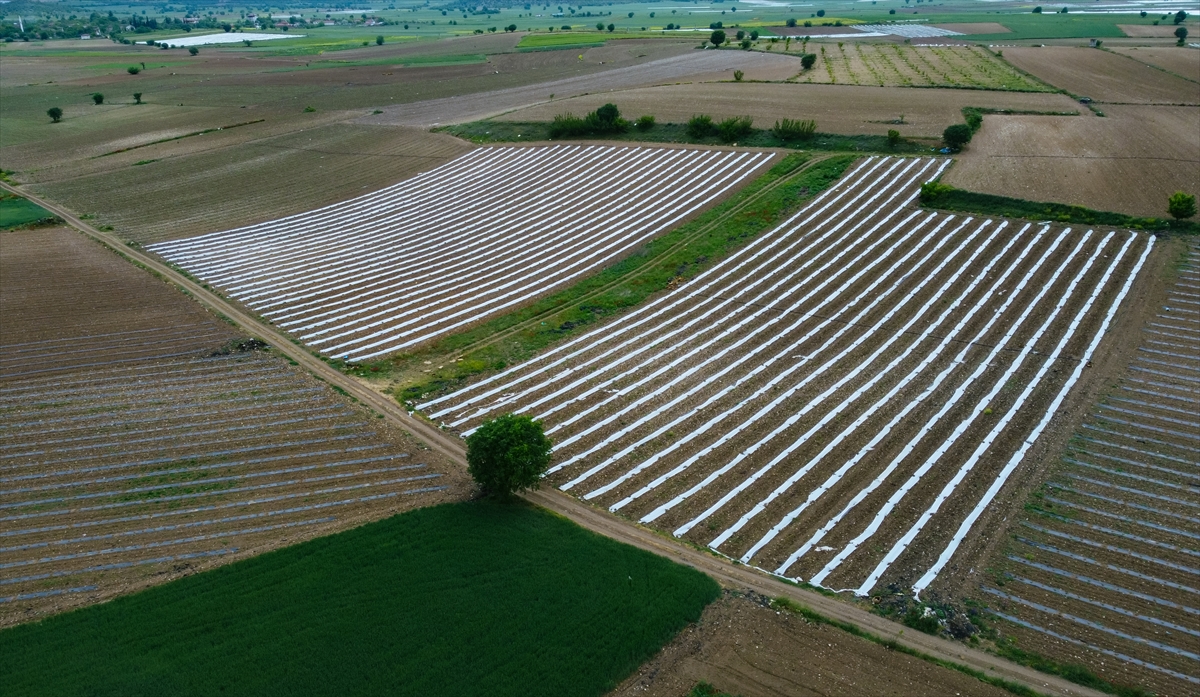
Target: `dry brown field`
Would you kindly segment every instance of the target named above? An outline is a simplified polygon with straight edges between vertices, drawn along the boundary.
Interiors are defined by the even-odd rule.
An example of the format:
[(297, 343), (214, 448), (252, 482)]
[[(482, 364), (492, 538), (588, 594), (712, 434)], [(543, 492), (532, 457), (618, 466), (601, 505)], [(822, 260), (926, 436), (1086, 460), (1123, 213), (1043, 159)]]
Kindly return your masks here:
[(1139, 685), (1158, 694), (1193, 694), (1198, 684), (1195, 669), (1200, 623), (1196, 579), (1200, 577), (1200, 519), (1195, 515), (1200, 506), (1200, 338), (1200, 247), (1179, 242), (1169, 246), (1170, 262), (1163, 269), (1130, 340), (1139, 345), (1114, 379), (1098, 393), (1073, 438), (1058, 454), (1046, 480), (999, 540), (976, 598), (1007, 619), (996, 626), (1005, 634), (1016, 637), (1020, 646), (1064, 662), (1079, 662), (1114, 682)]
[[(407, 128), (335, 123), (179, 156), (170, 156), (142, 165), (129, 163), (115, 169), (75, 178), (35, 183), (31, 189), (74, 210), (93, 214), (99, 224), (111, 225), (123, 238), (144, 243), (190, 236), (303, 212), (372, 191), (435, 167), (472, 148), (468, 143), (451, 137)], [(158, 145), (124, 157), (154, 159)], [(173, 144), (164, 144), (168, 153)]]
[(818, 54), (818, 61), (812, 69), (794, 76), (800, 83), (918, 87), (965, 87), (977, 89), (1027, 91), (1054, 91), (1049, 86), (1020, 73), (987, 49), (971, 46), (916, 46), (890, 43), (823, 42), (810, 45), (807, 50)]
[(1178, 190), (1200, 195), (1200, 111), (1192, 107), (1134, 106), (1104, 105), (1106, 117), (985, 116), (983, 126), (943, 181), (968, 190), (1032, 200), (1059, 202), (1142, 216), (1165, 217), (1167, 196)]
[(235, 331), (183, 295), (70, 229), (61, 228), (0, 233), (0, 339), (0, 380), (171, 357), (207, 355), (237, 335)]
[(226, 349), (237, 334), (180, 293), (70, 230), (47, 229), (0, 234), (0, 289), (3, 366), (0, 389), (0, 627), (97, 602), (270, 549), (374, 520), (416, 506), (462, 498), (469, 489), (465, 473), (269, 351)]
[(1050, 84), (1076, 95), (1089, 97), (1099, 102), (1147, 104), (1200, 104), (1200, 85), (1108, 51), (1079, 47), (1050, 47), (1034, 48), (1004, 48), (1004, 58), (1017, 67), (1030, 73)]
[(697, 682), (706, 681), (728, 694), (769, 697), (863, 697), (867, 695), (902, 696), (928, 694), (969, 695), (973, 697), (1000, 697), (1011, 694), (956, 671), (939, 668), (926, 661), (890, 650), (827, 625), (812, 623), (791, 613), (771, 607), (766, 597), (752, 593), (745, 595), (728, 591), (705, 610), (700, 619), (680, 632), (677, 637), (609, 695), (613, 697), (677, 697), (688, 693)]
[(1200, 84), (1200, 50), (1188, 48), (1168, 47), (1132, 47), (1112, 49), (1118, 53), (1125, 55), (1137, 61), (1161, 68), (1179, 76)]
[(997, 22), (974, 22), (970, 23), (945, 23), (932, 25), (935, 27), (968, 35), (977, 34), (993, 34), (1012, 33), (1009, 28)]
[[(1174, 32), (1177, 26), (1169, 24), (1151, 25), (1131, 25), (1117, 24), (1118, 28), (1128, 37), (1139, 38), (1174, 38)], [(1190, 32), (1193, 27), (1188, 27)]]
[[(758, 127), (769, 127), (780, 118), (815, 119), (819, 131), (848, 134), (884, 134), (895, 127), (906, 137), (939, 137), (946, 126), (962, 121), (961, 108), (971, 106), (1004, 109), (1073, 112), (1081, 107), (1062, 94), (1001, 92), (980, 90), (917, 89), (793, 84), (719, 83), (674, 85), (590, 95), (544, 104), (505, 114), (501, 120), (522, 121), (551, 120), (555, 115), (566, 112), (584, 114), (611, 100), (626, 114), (653, 114), (661, 122), (681, 123), (700, 112), (719, 118), (748, 115), (754, 118)], [(905, 124), (893, 124), (902, 114)]]

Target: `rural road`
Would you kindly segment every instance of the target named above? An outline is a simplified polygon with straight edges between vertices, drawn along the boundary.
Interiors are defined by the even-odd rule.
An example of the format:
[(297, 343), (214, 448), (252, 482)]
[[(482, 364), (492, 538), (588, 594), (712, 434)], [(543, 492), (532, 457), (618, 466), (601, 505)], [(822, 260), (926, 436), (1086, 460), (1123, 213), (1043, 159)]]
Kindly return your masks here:
[(483, 119), (546, 101), (553, 94), (556, 100), (586, 94), (676, 82), (682, 79), (732, 70), (793, 65), (799, 73), (799, 59), (792, 56), (772, 55), (759, 52), (705, 51), (686, 54), (593, 74), (487, 92), (435, 99), (383, 108), (383, 113), (357, 119), (358, 123), (380, 125), (429, 126), (462, 123)]
[[(882, 638), (888, 639), (937, 659), (953, 662), (990, 675), (1023, 685), (1047, 695), (1100, 697), (1104, 694), (940, 637), (927, 635), (838, 600), (785, 583), (773, 577), (692, 548), (583, 503), (553, 488), (529, 493), (526, 498), (593, 531), (703, 571), (731, 589), (749, 589), (773, 597), (788, 597), (824, 616), (853, 625)], [(65, 209), (0, 181), (3, 188), (23, 196), (56, 214), (76, 229), (190, 293), (202, 305), (231, 319), (244, 331), (268, 342), (273, 348), (332, 385), (336, 385), (401, 428), (408, 430), (435, 450), (465, 467), (465, 448), (461, 440), (448, 435), (423, 420), (410, 415), (398, 402), (335, 370), (284, 335), (186, 277), (153, 256), (128, 246), (113, 234), (97, 230)]]

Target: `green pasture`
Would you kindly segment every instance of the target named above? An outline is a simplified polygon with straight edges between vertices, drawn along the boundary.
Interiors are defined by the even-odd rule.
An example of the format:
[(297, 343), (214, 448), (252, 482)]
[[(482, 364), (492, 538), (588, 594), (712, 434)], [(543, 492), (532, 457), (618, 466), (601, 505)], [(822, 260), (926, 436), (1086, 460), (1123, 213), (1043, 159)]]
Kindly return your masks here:
[(44, 221), (50, 221), (56, 219), (52, 213), (22, 197), (0, 191), (0, 230), (7, 230), (21, 227)]
[(699, 572), (592, 533), (556, 515), (520, 502), (504, 504), (484, 500), (422, 509), (262, 555), (109, 602), (0, 632), (0, 667), (5, 695), (164, 695), (187, 694), (270, 695), (601, 695), (612, 689), (719, 596), (718, 584)]

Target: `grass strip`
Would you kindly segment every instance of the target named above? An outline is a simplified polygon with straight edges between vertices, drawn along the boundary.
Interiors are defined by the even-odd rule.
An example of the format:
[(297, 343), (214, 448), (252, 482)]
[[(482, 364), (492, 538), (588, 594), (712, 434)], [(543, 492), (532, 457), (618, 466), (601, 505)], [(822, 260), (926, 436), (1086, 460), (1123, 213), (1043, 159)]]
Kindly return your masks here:
[(46, 694), (142, 695), (182, 694), (601, 695), (613, 689), (721, 594), (715, 581), (695, 570), (585, 530), (562, 517), (526, 503), (481, 500), (426, 508), (267, 553), (95, 606), (0, 631), (0, 667), (6, 695)]
[[(396, 396), (402, 401), (415, 400), (427, 394), (451, 388), (477, 373), (502, 369), (508, 364), (522, 360), (600, 320), (642, 303), (652, 294), (693, 277), (762, 232), (771, 229), (791, 211), (836, 181), (857, 157), (849, 155), (837, 156), (818, 161), (801, 170), (812, 158), (811, 154), (797, 153), (788, 156), (728, 200), (687, 223), (658, 238), (611, 267), (521, 309), (493, 319), (473, 329), (441, 339), (423, 351), (391, 359), (397, 363), (463, 352), (460, 360), (431, 375), (428, 379), (404, 387)], [(554, 313), (542, 321), (506, 337), (472, 349), (477, 344), (547, 313)], [(376, 364), (366, 368), (371, 371), (388, 366)]]
[(918, 658), (941, 667), (952, 669), (971, 676), (984, 682), (1023, 697), (1040, 697), (1042, 693), (1037, 692), (1021, 684), (990, 675), (961, 664), (941, 659), (903, 645), (893, 640), (886, 639), (864, 630), (855, 625), (826, 617), (799, 603), (788, 598), (779, 597), (771, 601), (774, 607), (799, 615), (813, 623), (830, 625), (857, 637), (865, 639), (893, 651)]
[[(785, 140), (776, 136), (771, 129), (752, 128), (748, 134), (738, 138), (737, 143), (725, 143), (715, 136), (695, 137), (689, 135), (685, 124), (663, 123), (645, 131), (633, 128), (623, 133), (612, 133), (596, 137), (601, 140), (610, 141), (689, 144), (706, 145), (736, 145), (746, 147), (779, 148), (815, 151), (902, 154), (928, 153), (930, 149), (928, 144), (902, 139), (893, 146), (884, 135), (849, 135), (818, 133), (805, 140)], [(436, 129), (479, 144), (505, 142), (553, 141), (550, 132), (551, 122), (517, 122), (484, 120), (470, 123), (447, 126)], [(568, 137), (569, 142), (579, 141), (580, 137)]]
[(1191, 235), (1200, 234), (1200, 222), (1137, 217), (1113, 212), (1098, 211), (1079, 206), (1058, 203), (1038, 202), (968, 191), (937, 183), (922, 186), (920, 201), (924, 206), (936, 209), (984, 215), (1052, 221), (1063, 223), (1154, 231), (1175, 232)]
[(90, 159), (96, 159), (158, 144), (174, 141), (218, 131), (227, 130), (243, 126), (255, 124), (265, 121), (265, 119), (258, 119), (252, 121), (244, 122), (231, 125), (206, 129), (188, 133), (178, 136), (157, 140), (142, 144), (107, 152), (96, 156)]
[(61, 219), (50, 212), (25, 198), (5, 192), (0, 192), (0, 230), (8, 230), (61, 223)]

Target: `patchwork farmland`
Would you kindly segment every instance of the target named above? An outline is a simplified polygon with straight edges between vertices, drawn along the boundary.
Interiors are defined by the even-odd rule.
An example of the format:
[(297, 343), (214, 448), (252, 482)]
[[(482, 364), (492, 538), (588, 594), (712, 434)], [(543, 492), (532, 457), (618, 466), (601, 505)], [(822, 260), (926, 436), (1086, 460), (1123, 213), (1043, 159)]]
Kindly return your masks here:
[(175, 291), (74, 232), (54, 229), (6, 233), (0, 253), (0, 296), (5, 317), (0, 378), (0, 626), (75, 606), (88, 604), (187, 573), (419, 505), (457, 497), (464, 490), (462, 474), (443, 475), (441, 464), (404, 435), (334, 394), (328, 387), (272, 356)]
[(982, 587), (981, 600), (1006, 621), (1004, 631), (1019, 636), (1020, 644), (1061, 660), (1085, 660), (1096, 672), (1124, 671), (1124, 680), (1167, 694), (1194, 692), (1200, 684), (1196, 669), (1200, 656), (1200, 613), (1196, 580), (1200, 570), (1200, 473), (1200, 275), (1200, 249), (1192, 246), (1162, 307), (1145, 321), (1143, 342), (1121, 381), (1097, 404), (1069, 445), (1053, 475), (1033, 499), (1029, 515), (1014, 530), (1014, 539), (995, 561), (995, 577)]
[(919, 185), (940, 175), (948, 160), (875, 157), (863, 161), (838, 184), (786, 221), (673, 292), (528, 362), (417, 405), (428, 417), (463, 434), (502, 411), (524, 412), (544, 421), (556, 448), (548, 480), (564, 490), (772, 573), (862, 595), (895, 583), (921, 592), (960, 567), (957, 552), (987, 518), (989, 508), (1079, 382), (1154, 246), (1155, 237), (1124, 231), (1093, 230), (942, 214), (912, 209)]
[(773, 153), (717, 150), (579, 146), (482, 148), (412, 179), (353, 200), (273, 222), (150, 247), (153, 251), (226, 292), (309, 346), (329, 356), (361, 361), (408, 349), (523, 304), (608, 265), (716, 202), (775, 159)]

